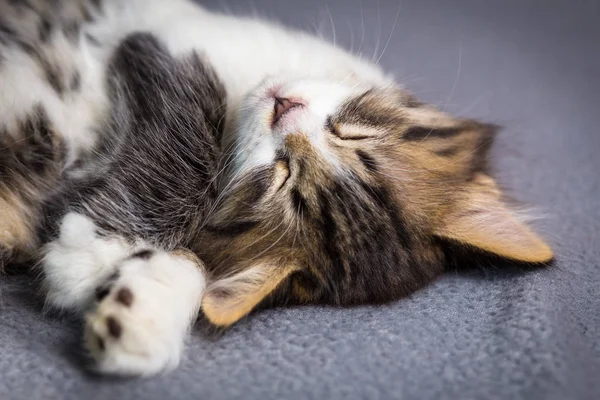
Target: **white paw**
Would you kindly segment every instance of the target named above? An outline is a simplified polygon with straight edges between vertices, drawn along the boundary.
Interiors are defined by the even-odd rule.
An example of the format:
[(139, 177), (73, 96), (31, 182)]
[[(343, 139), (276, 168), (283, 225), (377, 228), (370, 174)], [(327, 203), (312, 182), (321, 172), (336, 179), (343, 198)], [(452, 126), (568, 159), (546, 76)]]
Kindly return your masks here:
[(44, 272), (44, 283), (47, 294), (47, 303), (55, 308), (82, 311), (88, 308), (93, 301), (94, 289), (109, 276), (114, 272), (116, 263), (128, 255), (132, 248), (122, 239), (115, 237), (101, 237), (97, 234), (95, 224), (88, 218), (78, 213), (68, 213), (61, 222), (59, 238), (46, 246), (42, 265)]
[(178, 365), (182, 352), (186, 336), (192, 320), (196, 317), (205, 283), (203, 273), (193, 261), (161, 252), (149, 251), (145, 253), (141, 252), (122, 262), (119, 268), (119, 275), (106, 285), (99, 287), (96, 293), (99, 303), (96, 310), (87, 315), (84, 339), (86, 348), (95, 362), (95, 367), (99, 372), (122, 375), (147, 376), (172, 369)]

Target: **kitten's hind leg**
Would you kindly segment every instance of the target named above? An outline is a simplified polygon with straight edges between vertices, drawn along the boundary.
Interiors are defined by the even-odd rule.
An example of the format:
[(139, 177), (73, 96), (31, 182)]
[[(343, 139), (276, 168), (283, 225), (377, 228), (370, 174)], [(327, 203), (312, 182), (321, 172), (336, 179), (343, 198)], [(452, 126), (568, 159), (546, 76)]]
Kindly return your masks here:
[(44, 271), (48, 304), (57, 308), (74, 310), (86, 314), (85, 345), (95, 363), (95, 367), (99, 372), (123, 375), (146, 376), (175, 367), (179, 361), (186, 336), (192, 321), (197, 315), (205, 285), (202, 263), (193, 253), (186, 251), (165, 252), (145, 246), (141, 243), (133, 244), (118, 237), (100, 235), (92, 221), (81, 214), (68, 213), (61, 222), (59, 239), (49, 244), (42, 265)]

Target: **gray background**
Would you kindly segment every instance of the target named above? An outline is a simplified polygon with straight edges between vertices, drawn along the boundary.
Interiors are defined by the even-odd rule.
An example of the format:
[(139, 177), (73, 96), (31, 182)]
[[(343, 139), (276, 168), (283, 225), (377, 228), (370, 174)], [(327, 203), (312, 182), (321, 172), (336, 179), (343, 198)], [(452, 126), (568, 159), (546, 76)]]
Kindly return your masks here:
[(149, 380), (125, 381), (95, 378), (81, 370), (78, 323), (52, 315), (43, 315), (26, 277), (3, 278), (0, 284), (0, 399), (91, 399), (119, 398), (162, 399), (284, 399), (303, 398), (326, 399), (478, 399), (600, 399), (600, 165), (599, 98), (600, 92), (600, 1), (563, 1), (403, 0), (394, 33), (390, 34), (400, 1), (370, 0), (360, 0), (245, 0), (225, 2), (236, 12), (256, 12), (305, 29), (317, 29), (332, 38), (331, 18), (335, 27), (337, 43), (362, 51), (365, 57), (373, 56), (419, 97), (455, 113), (499, 123), (506, 127), (494, 150), (494, 165), (502, 180), (517, 198), (533, 205), (546, 218), (536, 226), (554, 246), (559, 258), (555, 268), (523, 274), (511, 269), (492, 268), (448, 275), (410, 298), (382, 307), (362, 307), (350, 310), (314, 307), (270, 310), (243, 321), (217, 340), (195, 333), (183, 364), (174, 374)]

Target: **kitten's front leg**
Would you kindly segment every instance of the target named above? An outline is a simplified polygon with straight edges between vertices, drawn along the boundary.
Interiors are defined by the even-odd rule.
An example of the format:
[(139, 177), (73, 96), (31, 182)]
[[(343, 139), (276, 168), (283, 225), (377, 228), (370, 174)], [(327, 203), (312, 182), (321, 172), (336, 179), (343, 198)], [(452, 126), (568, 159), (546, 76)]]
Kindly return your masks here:
[(43, 264), (48, 303), (52, 306), (86, 313), (85, 345), (100, 372), (127, 375), (147, 376), (175, 367), (179, 361), (186, 336), (192, 321), (197, 315), (205, 285), (202, 264), (193, 253), (185, 251), (168, 253), (143, 246), (131, 244), (119, 237), (99, 235), (93, 222), (80, 214), (70, 213), (62, 220), (59, 238), (48, 245)]
[(201, 263), (192, 253), (180, 252), (168, 253), (149, 249), (139, 251), (120, 263), (117, 277), (109, 279), (106, 286), (100, 286), (96, 292), (98, 303), (97, 308), (86, 316), (85, 345), (96, 362), (96, 367), (100, 372), (124, 375), (138, 375), (145, 376), (171, 369), (178, 365), (188, 331), (199, 310), (201, 297), (205, 286)]

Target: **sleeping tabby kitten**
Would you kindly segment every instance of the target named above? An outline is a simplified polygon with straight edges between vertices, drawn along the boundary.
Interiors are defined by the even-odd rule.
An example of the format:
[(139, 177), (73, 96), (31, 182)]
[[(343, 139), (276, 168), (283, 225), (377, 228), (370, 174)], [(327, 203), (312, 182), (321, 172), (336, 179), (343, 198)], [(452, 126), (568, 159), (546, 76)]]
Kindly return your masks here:
[(474, 121), (455, 118), (416, 100), (371, 64), (304, 33), (290, 31), (263, 21), (213, 14), (186, 0), (0, 0), (0, 221), (0, 245), (3, 263), (31, 260), (40, 251), (47, 301), (52, 307), (86, 313), (85, 344), (101, 372), (147, 376), (177, 365), (189, 325), (200, 310), (216, 326), (229, 326), (260, 305), (288, 303), (345, 305), (390, 301), (409, 294), (441, 274), (457, 253), (482, 253), (526, 263), (547, 263), (553, 258), (550, 248), (512, 213), (486, 167), (486, 156), (496, 128)]

